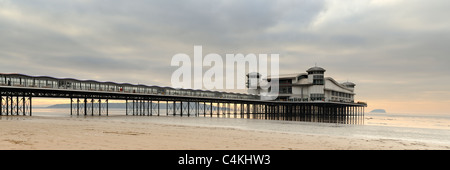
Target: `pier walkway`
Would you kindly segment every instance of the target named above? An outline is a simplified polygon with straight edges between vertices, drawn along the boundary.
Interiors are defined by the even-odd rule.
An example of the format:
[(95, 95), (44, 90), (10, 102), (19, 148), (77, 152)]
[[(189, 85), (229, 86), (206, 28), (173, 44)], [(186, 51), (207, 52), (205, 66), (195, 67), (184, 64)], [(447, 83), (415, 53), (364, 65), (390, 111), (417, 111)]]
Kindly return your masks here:
[[(204, 116), (215, 116), (220, 117), (224, 115), (244, 118), (251, 118), (285, 120), (295, 120), (308, 119), (316, 116), (337, 117), (364, 116), (364, 109), (367, 105), (363, 103), (330, 102), (322, 101), (267, 101), (259, 100), (259, 96), (248, 94), (187, 89), (179, 89), (158, 86), (136, 85), (125, 83), (103, 82), (92, 80), (79, 80), (71, 78), (57, 78), (46, 76), (30, 76), (22, 74), (0, 74), (0, 115), (32, 115), (32, 98), (36, 97), (57, 98), (65, 98), (70, 99), (71, 108), (70, 115), (109, 115), (109, 102), (119, 100), (126, 103), (126, 111), (125, 115), (132, 115), (151, 116), (155, 115)], [(161, 108), (162, 104), (166, 108)]]

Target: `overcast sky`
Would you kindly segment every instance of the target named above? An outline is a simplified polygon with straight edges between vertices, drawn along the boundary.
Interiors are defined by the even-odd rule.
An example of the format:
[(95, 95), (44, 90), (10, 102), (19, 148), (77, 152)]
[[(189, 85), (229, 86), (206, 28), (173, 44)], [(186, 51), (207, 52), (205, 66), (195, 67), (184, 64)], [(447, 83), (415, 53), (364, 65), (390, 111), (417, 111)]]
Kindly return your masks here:
[(255, 53), (280, 54), (280, 73), (302, 73), (316, 64), (326, 69), (326, 77), (332, 77), (339, 82), (351, 81), (356, 84), (356, 100), (369, 102), (369, 109), (384, 108), (391, 112), (450, 113), (450, 39), (449, 0), (289, 0), (281, 1), (267, 0), (153, 0), (99, 0), (95, 1), (85, 0), (0, 0), (0, 72), (5, 73), (15, 72), (32, 75), (47, 75), (57, 77), (63, 77), (169, 86), (172, 72), (178, 68), (169, 66), (172, 56), (178, 53), (185, 53), (193, 57), (193, 45), (203, 45), (203, 54), (217, 53), (223, 56), (227, 53)]

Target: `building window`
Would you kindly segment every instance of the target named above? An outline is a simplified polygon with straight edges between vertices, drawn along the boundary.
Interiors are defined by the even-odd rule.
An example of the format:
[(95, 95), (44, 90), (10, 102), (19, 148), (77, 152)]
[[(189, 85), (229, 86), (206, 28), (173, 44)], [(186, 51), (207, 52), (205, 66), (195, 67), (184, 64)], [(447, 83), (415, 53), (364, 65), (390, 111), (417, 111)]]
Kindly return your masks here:
[(313, 84), (316, 85), (324, 85), (324, 76), (322, 75), (314, 75), (313, 80)]
[(281, 94), (292, 94), (292, 87), (280, 87), (279, 92)]
[(279, 84), (282, 85), (287, 85), (292, 84), (292, 80), (290, 79), (286, 80), (279, 80)]
[(318, 100), (323, 101), (324, 101), (325, 97), (324, 98), (324, 94), (318, 94), (312, 93), (310, 97), (311, 97), (311, 101), (320, 101)]
[(311, 71), (309, 72), (307, 73), (309, 74), (324, 74), (324, 71)]
[(305, 79), (309, 76), (305, 75), (301, 75), (297, 77), (297, 80)]

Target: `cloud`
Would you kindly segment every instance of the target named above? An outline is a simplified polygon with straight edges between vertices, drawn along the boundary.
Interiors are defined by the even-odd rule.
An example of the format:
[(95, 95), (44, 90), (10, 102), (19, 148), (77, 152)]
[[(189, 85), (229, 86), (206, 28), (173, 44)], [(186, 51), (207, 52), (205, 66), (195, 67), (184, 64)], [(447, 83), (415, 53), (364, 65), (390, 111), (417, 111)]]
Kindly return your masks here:
[(0, 0), (0, 72), (19, 72), (32, 75), (47, 75), (59, 77), (71, 77), (83, 79), (102, 79), (99, 81), (135, 82), (170, 86), (169, 80), (175, 68), (170, 66), (171, 57), (179, 52), (193, 56), (193, 45), (203, 45), (203, 53), (217, 53), (223, 56), (227, 53), (255, 53), (280, 54), (281, 73), (303, 72), (316, 63), (327, 69), (326, 76), (330, 76), (339, 81), (353, 81), (357, 83), (357, 96), (365, 99), (386, 97), (396, 99), (401, 98), (407, 100), (410, 96), (423, 97), (434, 100), (426, 91), (450, 91), (446, 84), (450, 84), (450, 61), (448, 44), (450, 44), (450, 23), (447, 18), (450, 1), (440, 0), (432, 0), (425, 2), (417, 0), (348, 0), (344, 1), (322, 0), (281, 0), (277, 1), (199, 0), (173, 1), (169, 0), (133, 1), (116, 0), (108, 1), (97, 1), (75, 0), (70, 1), (48, 0), (25, 1), (21, 0)]

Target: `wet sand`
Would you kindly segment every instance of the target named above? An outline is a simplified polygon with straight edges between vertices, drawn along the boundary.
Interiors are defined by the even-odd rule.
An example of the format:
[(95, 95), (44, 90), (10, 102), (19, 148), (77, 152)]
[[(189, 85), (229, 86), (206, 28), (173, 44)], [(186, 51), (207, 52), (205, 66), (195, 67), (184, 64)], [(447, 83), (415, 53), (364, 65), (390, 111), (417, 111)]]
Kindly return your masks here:
[(410, 150), (423, 149), (450, 149), (448, 145), (405, 140), (361, 138), (323, 135), (302, 134), (252, 130), (222, 127), (208, 127), (174, 124), (163, 124), (141, 121), (120, 121), (120, 119), (61, 117), (44, 117), (34, 116), (30, 117), (20, 116), (0, 116), (0, 150), (30, 150), (37, 149), (52, 150), (56, 149), (79, 150), (91, 149), (96, 150), (125, 150), (129, 149), (146, 150), (164, 150), (168, 149), (181, 150), (289, 150), (329, 150), (367, 150), (404, 149)]

